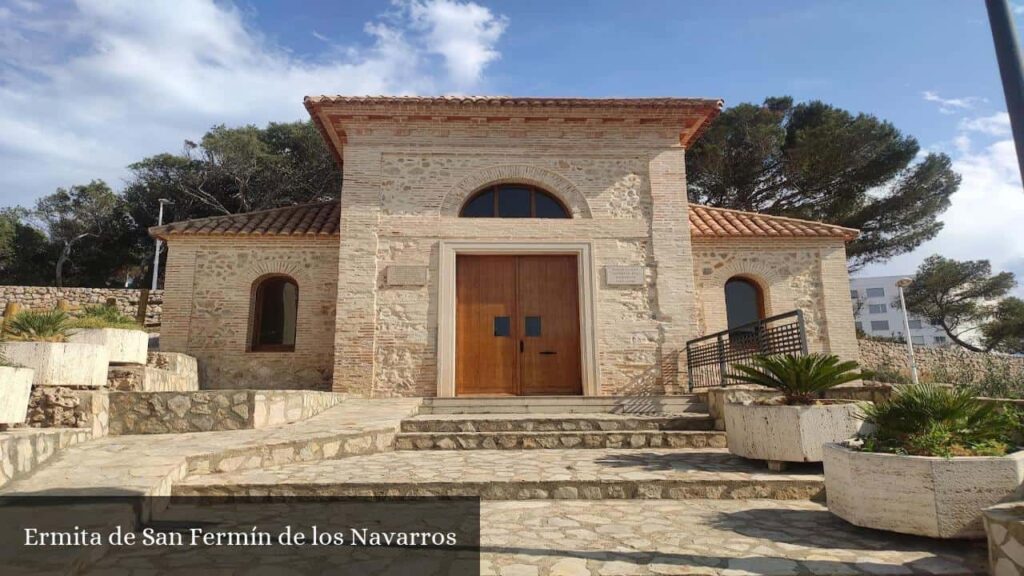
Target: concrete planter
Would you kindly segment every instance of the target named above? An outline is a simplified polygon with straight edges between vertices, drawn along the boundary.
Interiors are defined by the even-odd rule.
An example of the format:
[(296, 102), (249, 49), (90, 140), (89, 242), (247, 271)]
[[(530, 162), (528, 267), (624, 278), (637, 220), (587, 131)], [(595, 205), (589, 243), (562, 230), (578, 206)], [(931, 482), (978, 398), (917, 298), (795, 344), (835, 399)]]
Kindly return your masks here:
[(770, 468), (781, 470), (786, 462), (818, 462), (822, 460), (822, 445), (842, 441), (853, 438), (866, 425), (856, 417), (860, 407), (854, 403), (846, 403), (806, 406), (771, 405), (727, 403), (725, 407), (725, 423), (730, 453), (743, 457), (768, 461)]
[(33, 385), (104, 387), (107, 381), (108, 349), (101, 345), (77, 343), (27, 342), (7, 342), (2, 345), (7, 358), (11, 363), (30, 368), (34, 371)]
[(33, 370), (28, 368), (0, 366), (0, 424), (13, 424), (25, 422), (31, 392), (33, 376)]
[(824, 470), (828, 507), (832, 513), (857, 526), (938, 538), (983, 538), (982, 509), (1011, 499), (1024, 479), (1024, 450), (1002, 457), (928, 457), (860, 452), (835, 443), (824, 449)]
[(988, 543), (990, 571), (993, 576), (1018, 576), (1024, 573), (1024, 503), (1019, 501), (995, 506), (986, 509), (983, 514), (985, 530), (988, 536)]
[(68, 338), (68, 342), (101, 345), (107, 347), (110, 364), (135, 364), (146, 365), (149, 340), (149, 334), (143, 330), (103, 328), (101, 329), (84, 329), (76, 331)]

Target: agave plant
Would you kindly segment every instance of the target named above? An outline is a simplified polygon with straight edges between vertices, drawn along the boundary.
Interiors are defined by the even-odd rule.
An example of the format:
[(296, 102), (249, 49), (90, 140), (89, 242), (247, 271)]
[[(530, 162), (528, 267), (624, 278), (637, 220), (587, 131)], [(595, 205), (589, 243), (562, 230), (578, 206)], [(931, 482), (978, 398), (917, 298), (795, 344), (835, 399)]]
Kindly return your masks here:
[(103, 305), (86, 306), (81, 317), (69, 321), (69, 328), (86, 329), (109, 328), (136, 329), (141, 329), (140, 325), (132, 318), (121, 313), (119, 309), (115, 306), (105, 304)]
[(12, 341), (62, 342), (66, 340), (69, 328), (69, 316), (61, 310), (45, 311), (34, 311), (28, 310), (19, 313), (5, 323), (4, 330), (4, 339)]
[(854, 361), (841, 361), (836, 355), (813, 354), (800, 356), (789, 354), (772, 356), (758, 356), (752, 359), (752, 365), (733, 364), (733, 369), (739, 373), (726, 375), (732, 381), (759, 385), (778, 390), (783, 394), (786, 403), (792, 405), (803, 405), (812, 404), (823, 396), (825, 391), (836, 386), (863, 378), (862, 374), (857, 372), (858, 364)]
[(874, 431), (865, 438), (864, 450), (930, 456), (989, 455), (1001, 455), (1007, 453), (1015, 427), (1019, 425), (1013, 415), (1000, 409), (995, 403), (978, 400), (970, 388), (954, 388), (925, 384), (898, 386), (888, 400), (864, 406), (862, 419), (874, 427)]

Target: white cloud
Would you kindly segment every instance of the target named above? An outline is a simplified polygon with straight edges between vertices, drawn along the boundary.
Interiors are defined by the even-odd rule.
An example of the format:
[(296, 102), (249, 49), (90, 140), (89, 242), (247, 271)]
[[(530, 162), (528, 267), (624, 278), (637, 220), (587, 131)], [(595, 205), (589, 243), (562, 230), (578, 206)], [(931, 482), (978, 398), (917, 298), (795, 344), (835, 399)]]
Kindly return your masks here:
[(495, 17), (489, 9), (476, 5), (466, 6), (452, 0), (438, 0), (431, 2), (411, 0), (398, 3), (407, 10), (415, 27), (425, 33), (428, 50), (444, 57), (449, 74), (459, 83), (468, 87), (478, 82), (485, 67), (501, 55), (493, 48), (507, 26), (507, 18)]
[(988, 259), (996, 271), (1011, 271), (1017, 274), (1020, 284), (1014, 293), (1024, 297), (1024, 237), (1019, 233), (1024, 218), (1024, 189), (1019, 171), (1013, 142), (1001, 128), (1005, 113), (965, 120), (960, 126), (961, 131), (954, 140), (953, 169), (962, 176), (961, 186), (951, 199), (951, 207), (940, 217), (945, 226), (936, 238), (924, 244), (912, 253), (900, 256), (884, 264), (869, 266), (857, 275), (862, 276), (888, 275), (912, 273), (926, 256), (937, 254), (959, 260)]
[(38, 11), (32, 2), (11, 3), (0, 16), (0, 206), (29, 202), (55, 188), (103, 177), (116, 186), (128, 163), (153, 153), (179, 150), (185, 138), (196, 138), (214, 124), (265, 123), (303, 118), (302, 96), (310, 94), (430, 94), (480, 88), (487, 65), (499, 57), (496, 45), (507, 25), (507, 20), (472, 2), (449, 0), (420, 0), (397, 4), (399, 9), (364, 25), (366, 36), (360, 44), (325, 41), (324, 53), (313, 59), (300, 59), (264, 37), (235, 5), (209, 0), (174, 0), (139, 2), (131, 0), (81, 0), (73, 6)]
[(925, 100), (931, 102), (938, 104), (940, 112), (947, 114), (952, 114), (972, 109), (977, 103), (984, 100), (978, 97), (944, 98), (934, 91), (925, 91), (921, 94)]
[(978, 132), (992, 136), (1000, 137), (1010, 135), (1011, 130), (1009, 114), (1005, 112), (999, 112), (990, 116), (962, 119), (959, 125), (960, 131), (973, 132)]

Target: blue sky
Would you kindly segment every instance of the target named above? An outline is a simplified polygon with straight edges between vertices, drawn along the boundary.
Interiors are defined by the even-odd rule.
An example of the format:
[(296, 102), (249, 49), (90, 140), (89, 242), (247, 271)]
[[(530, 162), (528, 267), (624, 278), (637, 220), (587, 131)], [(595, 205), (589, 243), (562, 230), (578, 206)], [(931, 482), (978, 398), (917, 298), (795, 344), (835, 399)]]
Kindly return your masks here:
[[(57, 187), (103, 178), (119, 188), (128, 163), (151, 153), (180, 150), (183, 139), (199, 137), (211, 124), (257, 123), (305, 118), (301, 96), (316, 93), (427, 94), (450, 93), (569, 96), (703, 96), (724, 98), (727, 105), (779, 95), (822, 100), (851, 110), (875, 114), (918, 138), (924, 150), (948, 152), (965, 179), (940, 237), (913, 254), (866, 271), (873, 274), (910, 272), (923, 257), (936, 252), (959, 258), (990, 258), (997, 267), (1024, 274), (1024, 240), (1015, 239), (1024, 208), (984, 4), (979, 0), (679, 0), (663, 1), (443, 0), (267, 2), (90, 0), (40, 3), (33, 0), (0, 0), (0, 206), (30, 203)], [(1016, 6), (1020, 25), (1024, 9)]]

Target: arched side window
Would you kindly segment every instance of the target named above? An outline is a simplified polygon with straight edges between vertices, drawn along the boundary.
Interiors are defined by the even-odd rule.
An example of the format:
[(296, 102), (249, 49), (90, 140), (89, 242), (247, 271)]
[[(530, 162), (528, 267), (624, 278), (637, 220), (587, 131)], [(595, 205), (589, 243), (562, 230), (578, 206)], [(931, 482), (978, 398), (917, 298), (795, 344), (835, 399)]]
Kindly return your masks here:
[(254, 291), (253, 317), (250, 350), (257, 351), (293, 352), (295, 347), (298, 295), (298, 285), (291, 277), (276, 275), (257, 280)]
[(533, 186), (517, 184), (502, 184), (485, 188), (477, 192), (468, 199), (460, 211), (459, 217), (486, 218), (570, 218), (569, 211), (554, 195)]
[(765, 317), (764, 295), (760, 286), (747, 278), (739, 277), (732, 277), (725, 283), (725, 297), (728, 326), (730, 330), (749, 323), (755, 322)]

